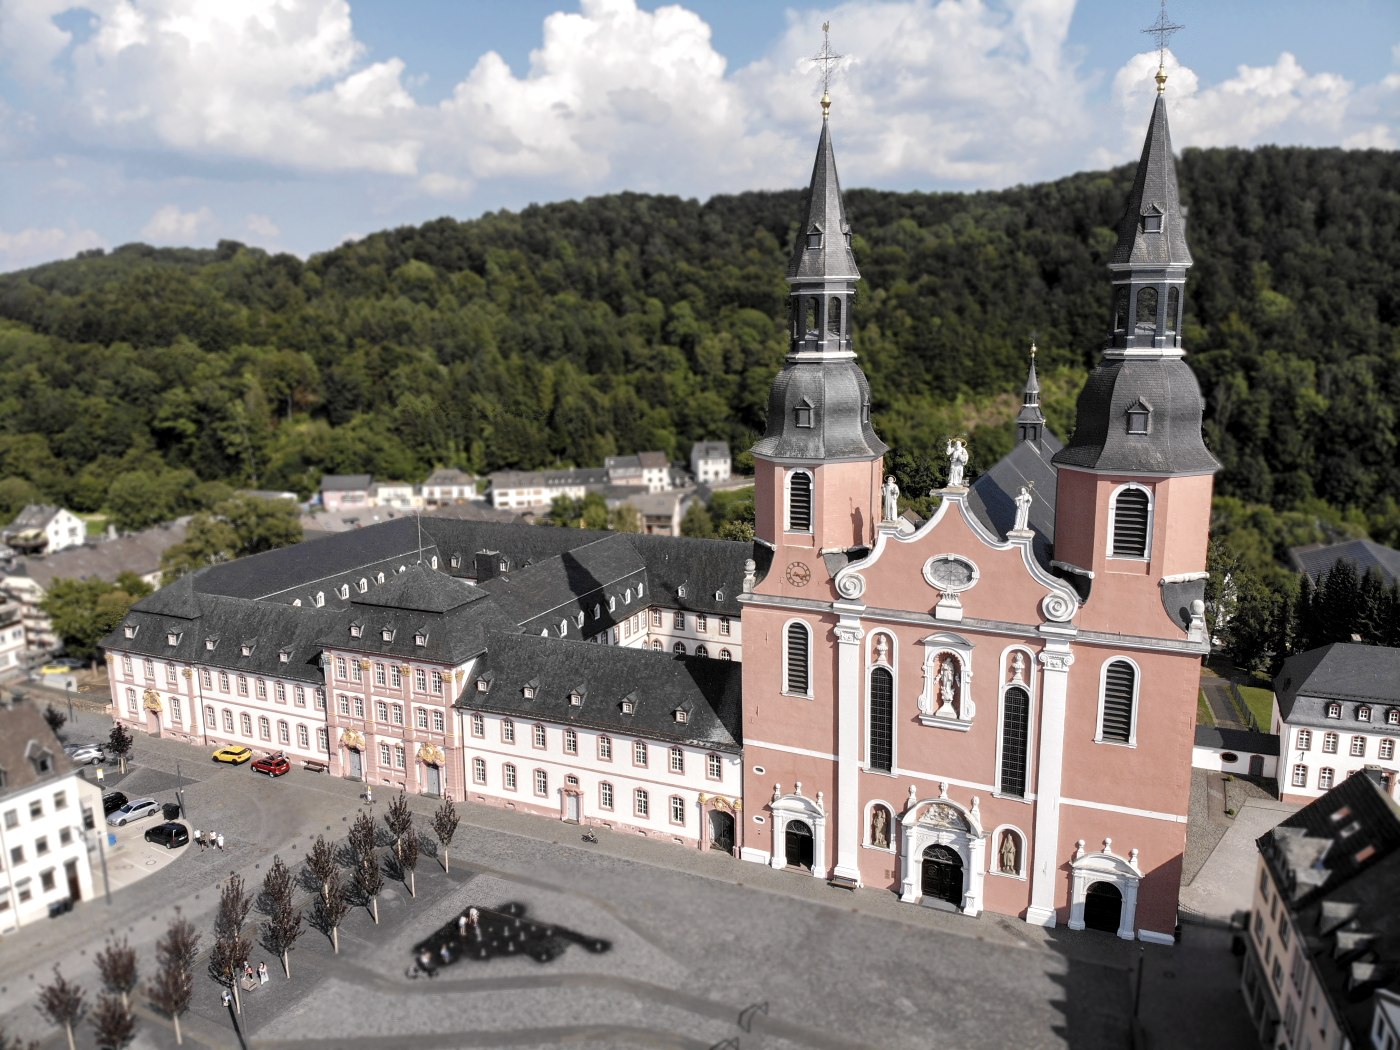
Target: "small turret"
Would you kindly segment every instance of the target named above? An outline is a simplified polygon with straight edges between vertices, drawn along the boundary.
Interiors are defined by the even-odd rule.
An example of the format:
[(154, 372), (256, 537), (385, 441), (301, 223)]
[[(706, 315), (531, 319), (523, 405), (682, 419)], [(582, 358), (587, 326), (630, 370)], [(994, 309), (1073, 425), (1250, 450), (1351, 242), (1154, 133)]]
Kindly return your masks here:
[(1041, 448), (1043, 440), (1045, 420), (1041, 412), (1039, 403), (1040, 387), (1035, 367), (1036, 347), (1033, 342), (1030, 349), (1030, 360), (1028, 376), (1023, 393), (1023, 403), (1017, 418), (1017, 442), (1030, 442)]

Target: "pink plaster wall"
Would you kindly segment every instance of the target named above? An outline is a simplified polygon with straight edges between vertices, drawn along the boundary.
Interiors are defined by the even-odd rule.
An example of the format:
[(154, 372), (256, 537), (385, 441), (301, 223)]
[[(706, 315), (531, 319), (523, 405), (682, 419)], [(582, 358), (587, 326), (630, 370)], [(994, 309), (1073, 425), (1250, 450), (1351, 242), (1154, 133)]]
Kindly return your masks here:
[[(806, 548), (818, 552), (823, 549), (843, 549), (872, 543), (879, 512), (879, 490), (882, 479), (883, 458), (818, 464), (781, 464), (755, 456), (755, 535), (780, 547)], [(813, 534), (785, 533), (784, 480), (789, 469), (798, 467), (813, 473)]]

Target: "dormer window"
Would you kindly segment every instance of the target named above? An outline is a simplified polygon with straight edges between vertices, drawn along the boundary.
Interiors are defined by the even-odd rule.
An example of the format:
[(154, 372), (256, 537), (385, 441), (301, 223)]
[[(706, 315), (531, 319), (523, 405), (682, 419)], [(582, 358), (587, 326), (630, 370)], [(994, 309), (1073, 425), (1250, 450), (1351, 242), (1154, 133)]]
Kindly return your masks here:
[(323, 607), (325, 603), (325, 597), (324, 592), (318, 591), (315, 596), (314, 603), (316, 607)]
[(616, 607), (616, 597), (611, 595), (608, 599), (608, 607), (610, 612), (615, 611)]
[(384, 642), (392, 642), (395, 636), (395, 629), (388, 627), (384, 627), (381, 632), (381, 637)]
[(508, 571), (508, 562), (504, 559), (498, 562), (498, 571), (504, 573)]
[(244, 643), (240, 645), (240, 655), (244, 657), (248, 657), (252, 655), (254, 647), (252, 643)]
[(1126, 412), (1127, 422), (1127, 430), (1128, 434), (1143, 435), (1150, 433), (1151, 407), (1139, 398)]
[(585, 619), (585, 615), (582, 611), (576, 615), (575, 620), (576, 626), (581, 627), (583, 626)]
[(361, 638), (363, 629), (362, 625), (357, 623), (352, 623), (350, 626), (350, 633), (353, 638)]
[(568, 699), (569, 699), (570, 706), (578, 707), (582, 705), (583, 699), (582, 695), (579, 691), (575, 690), (570, 692)]
[(1151, 213), (1143, 217), (1143, 231), (1147, 233), (1160, 233), (1162, 228), (1162, 216), (1159, 214)]
[(359, 593), (365, 593), (368, 588), (368, 580), (362, 577), (358, 582), (357, 589)]
[(454, 553), (450, 558), (450, 567), (454, 569), (460, 568), (461, 562), (461, 555)]
[(812, 406), (810, 402), (803, 400), (794, 409), (794, 422), (797, 427), (804, 428), (811, 428), (813, 424), (812, 418), (813, 414)]
[(560, 637), (568, 636), (568, 620), (561, 620), (558, 629)]
[(291, 649), (284, 648), (279, 651), (279, 663), (289, 663), (291, 654)]
[(599, 619), (601, 615), (601, 605), (595, 604), (593, 612), (593, 619)]
[(349, 593), (349, 584), (342, 584), (339, 591), (339, 594), (342, 599), (348, 599)]
[(722, 590), (717, 590), (715, 593), (715, 600), (722, 603), (725, 599), (725, 592)]
[(134, 639), (137, 635), (139, 629), (139, 625), (129, 623), (124, 626), (124, 636), (128, 639)]
[(633, 715), (635, 708), (635, 702), (629, 698), (621, 700), (620, 709), (622, 714), (627, 715)]
[(167, 645), (173, 647), (179, 644), (181, 637), (181, 633), (176, 631), (171, 631), (167, 633)]
[(217, 636), (213, 636), (206, 638), (205, 645), (207, 651), (213, 651), (216, 649), (219, 640)]
[(1363, 722), (1370, 722), (1372, 719), (1372, 710), (1370, 706), (1366, 705), (1360, 705), (1357, 709), (1356, 714), (1357, 720)]
[(629, 586), (625, 591), (624, 596), (624, 603), (629, 605), (632, 600), (632, 590)]
[(674, 715), (675, 723), (684, 724), (688, 722), (688, 711), (683, 708), (679, 708), (675, 710)]
[(1340, 719), (1342, 712), (1342, 705), (1337, 702), (1332, 702), (1327, 705), (1326, 712), (1326, 717), (1330, 719)]
[(476, 689), (478, 693), (484, 693), (488, 692), (490, 683), (486, 678), (478, 678), (476, 682)]
[(45, 775), (52, 771), (53, 767), (53, 757), (51, 752), (47, 750), (42, 750), (37, 755), (33, 756), (32, 761), (37, 772), (41, 775)]
[(383, 584), (385, 581), (385, 575), (383, 571), (379, 571), (376, 576), (376, 582), (379, 584)]
[(523, 699), (530, 700), (534, 699), (536, 695), (536, 686), (533, 684), (527, 684), (523, 686), (521, 691)]
[(677, 596), (680, 598), (686, 598), (686, 585), (682, 584), (677, 589)]
[(422, 647), (426, 646), (428, 636), (426, 631), (417, 631), (414, 636), (414, 642), (415, 646)]
[(809, 250), (822, 248), (822, 232), (820, 226), (813, 224), (806, 233), (806, 246)]

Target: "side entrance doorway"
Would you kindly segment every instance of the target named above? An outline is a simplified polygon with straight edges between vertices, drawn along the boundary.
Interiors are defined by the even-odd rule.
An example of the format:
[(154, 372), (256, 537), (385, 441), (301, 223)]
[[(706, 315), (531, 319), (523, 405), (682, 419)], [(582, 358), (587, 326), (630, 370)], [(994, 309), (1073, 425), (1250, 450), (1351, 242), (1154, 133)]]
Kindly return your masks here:
[(1095, 882), (1086, 889), (1084, 901), (1083, 918), (1085, 928), (1103, 931), (1116, 934), (1119, 930), (1122, 915), (1123, 897), (1117, 886), (1108, 882)]
[(963, 863), (957, 852), (943, 845), (931, 845), (924, 850), (921, 881), (922, 894), (925, 899), (941, 900), (961, 908), (963, 897)]
[(716, 850), (732, 853), (734, 845), (735, 827), (733, 814), (717, 810), (710, 810), (709, 817), (710, 848)]
[(785, 832), (785, 857), (787, 866), (800, 868), (811, 871), (813, 867), (814, 855), (814, 842), (812, 829), (806, 822), (799, 820), (788, 820)]
[(364, 775), (363, 772), (363, 756), (361, 751), (352, 748), (348, 750), (349, 762), (349, 778), (356, 780), (362, 780)]

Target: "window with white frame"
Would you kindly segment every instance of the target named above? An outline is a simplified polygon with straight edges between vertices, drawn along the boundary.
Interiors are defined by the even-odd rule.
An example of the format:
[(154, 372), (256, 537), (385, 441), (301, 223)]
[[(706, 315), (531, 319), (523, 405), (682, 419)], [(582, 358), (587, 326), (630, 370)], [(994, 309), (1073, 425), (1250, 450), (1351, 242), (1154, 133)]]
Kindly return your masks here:
[(237, 691), (239, 696), (248, 696), (248, 680), (246, 675), (240, 674), (237, 677)]
[(275, 685), (275, 699), (278, 704), (286, 704), (286, 688), (285, 683), (279, 681)]
[(128, 687), (126, 691), (127, 697), (127, 705), (129, 713), (134, 714), (138, 711), (138, 704), (135, 689)]
[(418, 707), (415, 712), (416, 724), (419, 729), (424, 730), (428, 730), (428, 712), (426, 708)]
[(534, 794), (541, 797), (547, 797), (548, 793), (548, 776), (546, 771), (541, 769), (534, 770)]
[(403, 704), (393, 704), (391, 708), (391, 715), (393, 724), (398, 725), (403, 725), (405, 712)]
[(338, 704), (338, 709), (340, 714), (346, 716), (350, 715), (350, 701), (348, 696), (343, 694), (338, 694), (337, 698)]
[(1366, 753), (1366, 737), (1359, 735), (1355, 735), (1351, 737), (1350, 748), (1350, 754), (1354, 757), (1364, 757)]
[(131, 657), (128, 655), (123, 655), (121, 659), (123, 673), (130, 678), (133, 672), (133, 666)]
[(337, 656), (335, 659), (335, 670), (337, 678), (343, 680), (347, 678), (347, 664), (344, 656)]
[(789, 624), (784, 633), (784, 670), (783, 691), (789, 695), (810, 696), (810, 630), (805, 623), (798, 621)]
[(406, 748), (402, 745), (395, 745), (394, 750), (394, 764), (397, 769), (405, 769), (406, 765)]
[(675, 630), (684, 630), (686, 626), (686, 616), (684, 612), (678, 611), (674, 613), (673, 624)]
[(677, 641), (673, 646), (673, 654), (683, 656), (688, 652), (685, 643)]
[(356, 718), (364, 718), (365, 714), (365, 698), (361, 696), (356, 696), (352, 698), (353, 700), (353, 712)]
[(708, 626), (707, 616), (704, 614), (696, 614), (695, 621), (695, 629), (697, 633), (703, 633), (707, 632)]
[(600, 808), (611, 811), (614, 807), (614, 792), (613, 785), (608, 782), (604, 781), (599, 783), (599, 796)]
[(1395, 752), (1395, 740), (1391, 738), (1384, 738), (1379, 741), (1377, 757), (1382, 760), (1390, 760), (1394, 758)]
[(1326, 732), (1323, 738), (1323, 745), (1322, 749), (1324, 753), (1334, 754), (1338, 752), (1339, 742), (1339, 734), (1335, 732)]
[(204, 709), (204, 718), (206, 727), (213, 728), (216, 724), (216, 715), (214, 705), (206, 705)]
[(266, 700), (267, 696), (266, 681), (261, 678), (255, 680), (255, 693), (258, 699)]
[(706, 759), (707, 778), (714, 780), (719, 780), (722, 776), (722, 761), (719, 755), (715, 753), (708, 753)]
[(1327, 705), (1326, 712), (1326, 717), (1330, 719), (1340, 719), (1342, 711), (1342, 705), (1338, 702), (1332, 702)]
[(1149, 553), (1151, 516), (1151, 499), (1148, 491), (1141, 486), (1129, 485), (1119, 490), (1113, 501), (1111, 532), (1111, 556), (1121, 558), (1146, 558)]
[(638, 740), (633, 742), (633, 757), (634, 765), (646, 767), (648, 760), (648, 750), (647, 745), (644, 741)]
[(414, 687), (419, 692), (426, 692), (427, 688), (427, 683), (426, 670), (420, 667), (414, 669)]
[(473, 782), (479, 784), (486, 784), (486, 762), (484, 758), (477, 757), (473, 759), (472, 767), (473, 771)]
[(434, 694), (442, 694), (444, 690), (443, 687), (443, 675), (441, 671), (435, 670), (432, 673), (432, 690)]
[(669, 801), (670, 803), (670, 820), (673, 825), (683, 826), (686, 822), (686, 808), (684, 800), (681, 796), (671, 796)]
[(284, 720), (279, 720), (277, 729), (278, 733), (278, 742), (283, 745), (290, 746), (290, 725)]
[(327, 701), (326, 692), (324, 688), (319, 686), (315, 688), (315, 707), (319, 710), (325, 710)]
[(1357, 720), (1363, 722), (1371, 722), (1372, 708), (1368, 705), (1358, 705), (1356, 713)]
[(168, 663), (165, 665), (167, 682), (170, 684), (175, 684), (177, 680), (177, 669), (174, 663)]
[(152, 680), (155, 676), (153, 659), (147, 658), (143, 660), (144, 677), (148, 681)]
[(634, 812), (637, 817), (642, 818), (649, 818), (649, 794), (647, 790), (642, 788), (636, 788), (634, 791)]
[(440, 710), (432, 710), (432, 728), (434, 732), (444, 732), (445, 720), (444, 713)]
[(503, 785), (505, 789), (513, 791), (516, 790), (516, 768), (514, 764), (506, 763), (503, 767)]
[(387, 742), (379, 742), (379, 759), (381, 766), (388, 768), (392, 761), (392, 754), (390, 746)]
[(174, 723), (182, 723), (182, 710), (180, 697), (172, 696), (169, 699), (170, 714)]
[(231, 710), (225, 709), (222, 714), (222, 721), (225, 733), (231, 733), (234, 731), (234, 718)]
[(244, 736), (251, 736), (252, 732), (252, 722), (251, 715), (243, 712), (240, 716), (240, 727), (241, 731)]
[(604, 761), (612, 761), (612, 742), (610, 737), (605, 735), (600, 735), (597, 742), (598, 758)]
[(363, 669), (362, 662), (357, 659), (352, 659), (350, 665), (351, 679), (355, 682), (361, 682), (363, 679)]
[(387, 702), (383, 701), (376, 701), (375, 705), (376, 719), (383, 724), (389, 722), (389, 711)]
[(230, 680), (228, 674), (222, 671), (219, 674), (219, 689), (224, 692), (228, 692), (230, 687)]
[(684, 774), (684, 752), (682, 748), (678, 746), (672, 746), (669, 750), (669, 769), (671, 773)]
[(515, 743), (515, 726), (513, 720), (509, 718), (504, 718), (501, 723), (501, 738), (504, 743)]
[(658, 609), (651, 609), (651, 623), (652, 627), (659, 628), (663, 626), (663, 617), (662, 610)]
[(384, 686), (387, 682), (387, 671), (385, 665), (381, 662), (376, 662), (374, 667), (375, 685)]
[(1105, 742), (1132, 743), (1134, 739), (1136, 702), (1138, 687), (1136, 668), (1126, 660), (1113, 660), (1106, 665), (1103, 677), (1099, 733), (1098, 739)]
[(207, 668), (201, 668), (201, 679), (202, 683), (205, 688), (212, 688), (212, 680), (211, 671)]
[(297, 745), (303, 749), (309, 748), (309, 735), (307, 726), (303, 724), (297, 724)]
[(329, 751), (329, 733), (327, 727), (322, 726), (317, 728), (317, 737), (318, 747), (320, 751), (325, 752)]
[(570, 728), (566, 728), (563, 735), (564, 743), (564, 751), (568, 754), (577, 754), (578, 748), (578, 736), (576, 730)]
[(1400, 708), (1389, 708), (1386, 713), (1386, 725), (1400, 726)]
[(730, 636), (731, 632), (731, 621), (729, 616), (721, 616), (719, 623), (719, 632), (721, 636)]
[(1297, 730), (1296, 739), (1296, 747), (1300, 750), (1306, 751), (1311, 749), (1312, 735), (1311, 731), (1306, 729)]
[(1318, 787), (1322, 790), (1330, 790), (1333, 785), (1335, 774), (1334, 768), (1329, 767), (1324, 767), (1319, 770)]
[(400, 689), (402, 686), (402, 672), (400, 667), (394, 663), (389, 666), (390, 686), (395, 689)]
[(483, 714), (474, 712), (471, 716), (471, 732), (474, 737), (484, 737), (484, 718)]
[(1297, 764), (1293, 766), (1292, 777), (1292, 785), (1296, 787), (1307, 787), (1308, 771), (1306, 764)]
[(533, 747), (541, 749), (546, 748), (547, 744), (547, 736), (545, 727), (540, 724), (536, 724), (532, 727), (533, 743)]

